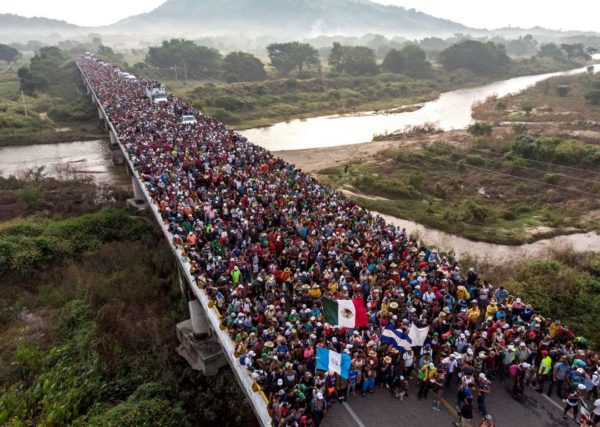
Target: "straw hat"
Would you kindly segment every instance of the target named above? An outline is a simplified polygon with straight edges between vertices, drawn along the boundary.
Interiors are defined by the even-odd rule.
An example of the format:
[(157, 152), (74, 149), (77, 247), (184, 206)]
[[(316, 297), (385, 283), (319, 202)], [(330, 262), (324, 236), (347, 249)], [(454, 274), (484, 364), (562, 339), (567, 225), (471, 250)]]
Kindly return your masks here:
[(384, 362), (388, 363), (388, 364), (392, 362), (392, 358), (389, 356), (385, 356), (383, 360), (384, 360)]
[(273, 348), (274, 347), (274, 343), (272, 341), (268, 341), (264, 343), (264, 346), (269, 348)]

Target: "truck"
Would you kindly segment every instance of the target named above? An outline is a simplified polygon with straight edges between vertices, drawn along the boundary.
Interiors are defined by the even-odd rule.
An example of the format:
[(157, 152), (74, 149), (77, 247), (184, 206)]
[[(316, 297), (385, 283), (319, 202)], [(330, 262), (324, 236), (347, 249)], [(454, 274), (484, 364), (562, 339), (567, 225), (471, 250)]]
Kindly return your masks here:
[(166, 90), (161, 86), (159, 87), (146, 88), (146, 96), (152, 105), (156, 105), (168, 101)]

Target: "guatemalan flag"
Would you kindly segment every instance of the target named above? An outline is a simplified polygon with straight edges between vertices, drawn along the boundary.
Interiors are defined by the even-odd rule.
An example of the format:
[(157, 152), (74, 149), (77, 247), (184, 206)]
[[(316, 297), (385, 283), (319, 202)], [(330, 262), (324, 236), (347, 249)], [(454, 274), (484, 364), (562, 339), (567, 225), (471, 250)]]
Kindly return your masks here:
[(323, 347), (317, 346), (317, 370), (328, 371), (332, 371), (344, 378), (348, 380), (351, 363), (351, 359), (349, 355), (345, 353), (341, 354)]
[(412, 348), (412, 340), (409, 335), (399, 330), (392, 327), (393, 326), (389, 326), (384, 329), (380, 338), (380, 341), (387, 344), (391, 344), (397, 349), (403, 353), (408, 350)]
[(368, 318), (364, 304), (362, 299), (358, 298), (347, 300), (333, 300), (326, 297), (322, 299), (323, 310), (325, 321), (331, 325), (340, 327), (341, 328), (356, 328), (368, 325)]

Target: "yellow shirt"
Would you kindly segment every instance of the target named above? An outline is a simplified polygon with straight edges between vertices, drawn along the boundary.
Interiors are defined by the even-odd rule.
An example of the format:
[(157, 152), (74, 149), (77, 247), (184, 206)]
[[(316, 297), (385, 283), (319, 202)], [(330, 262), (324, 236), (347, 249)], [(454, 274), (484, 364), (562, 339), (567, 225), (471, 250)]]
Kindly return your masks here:
[(467, 315), (469, 318), (469, 319), (473, 321), (478, 319), (479, 318), (481, 313), (478, 307), (474, 307), (476, 308), (471, 308), (467, 311)]

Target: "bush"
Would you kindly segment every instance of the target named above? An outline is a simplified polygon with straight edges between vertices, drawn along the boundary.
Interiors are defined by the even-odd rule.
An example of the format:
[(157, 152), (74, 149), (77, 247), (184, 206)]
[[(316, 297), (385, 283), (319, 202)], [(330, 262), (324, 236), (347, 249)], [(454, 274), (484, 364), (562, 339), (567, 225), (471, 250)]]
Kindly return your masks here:
[(493, 126), (490, 123), (484, 122), (477, 122), (470, 125), (469, 125), (467, 129), (470, 134), (474, 136), (490, 136), (493, 130)]
[(570, 91), (571, 87), (567, 85), (560, 85), (555, 87), (555, 91), (557, 95), (561, 97), (565, 97)]
[(594, 89), (585, 93), (584, 97), (585, 97), (586, 101), (595, 106), (600, 105), (600, 89)]
[(104, 209), (97, 213), (85, 215), (76, 218), (49, 222), (26, 222), (6, 227), (0, 231), (0, 272), (5, 273), (13, 272), (23, 274), (28, 273), (37, 269), (42, 269), (88, 250), (97, 248), (102, 242), (118, 240), (136, 240), (141, 236), (151, 236), (152, 226), (143, 221), (130, 217), (126, 211), (111, 209)]
[(561, 176), (556, 174), (554, 174), (548, 173), (550, 174), (546, 174), (543, 179), (544, 181), (545, 182), (549, 184), (556, 185), (560, 183), (560, 180)]

